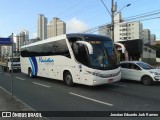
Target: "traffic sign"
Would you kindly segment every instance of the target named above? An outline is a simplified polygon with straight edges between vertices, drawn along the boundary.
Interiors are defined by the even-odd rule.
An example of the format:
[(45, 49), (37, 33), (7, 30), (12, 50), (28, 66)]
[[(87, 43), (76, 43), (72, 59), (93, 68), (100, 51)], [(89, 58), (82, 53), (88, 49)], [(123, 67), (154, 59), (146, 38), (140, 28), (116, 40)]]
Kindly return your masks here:
[(11, 42), (11, 38), (0, 38), (0, 45), (9, 45), (13, 42)]

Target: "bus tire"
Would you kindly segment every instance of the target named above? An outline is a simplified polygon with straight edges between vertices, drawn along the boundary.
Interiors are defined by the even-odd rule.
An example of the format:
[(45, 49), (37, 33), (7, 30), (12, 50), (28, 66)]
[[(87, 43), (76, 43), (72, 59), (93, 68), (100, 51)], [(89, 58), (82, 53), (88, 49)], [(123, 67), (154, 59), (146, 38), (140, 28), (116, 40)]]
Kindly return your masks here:
[(30, 78), (34, 78), (34, 75), (32, 73), (32, 69), (30, 67), (28, 70), (28, 76), (29, 74)]
[(142, 83), (147, 86), (151, 85), (153, 82), (151, 77), (147, 76), (143, 76), (142, 79)]
[(71, 87), (74, 86), (74, 85), (71, 73), (68, 71), (67, 70), (64, 74), (64, 81), (66, 85)]

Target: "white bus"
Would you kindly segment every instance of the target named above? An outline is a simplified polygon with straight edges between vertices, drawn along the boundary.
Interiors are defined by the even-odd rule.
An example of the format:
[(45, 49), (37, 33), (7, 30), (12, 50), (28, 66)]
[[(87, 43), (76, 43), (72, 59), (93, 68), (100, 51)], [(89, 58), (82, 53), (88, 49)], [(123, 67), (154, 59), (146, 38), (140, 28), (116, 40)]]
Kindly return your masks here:
[(81, 84), (92, 86), (104, 84), (119, 81), (121, 78), (120, 66), (119, 63), (114, 46), (114, 44), (110, 38), (103, 36), (91, 34), (78, 34), (67, 34), (44, 40), (21, 47), (21, 71), (26, 74), (32, 77), (38, 76), (48, 78), (64, 81), (68, 86), (72, 86), (76, 83)]

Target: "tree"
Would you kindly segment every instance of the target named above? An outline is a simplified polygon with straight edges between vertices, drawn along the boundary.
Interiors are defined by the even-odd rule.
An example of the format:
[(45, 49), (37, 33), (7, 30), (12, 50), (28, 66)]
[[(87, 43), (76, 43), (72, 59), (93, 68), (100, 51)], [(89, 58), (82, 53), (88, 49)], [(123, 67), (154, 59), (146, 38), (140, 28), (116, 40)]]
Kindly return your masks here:
[(156, 50), (156, 57), (159, 57), (160, 59), (160, 44), (158, 44), (150, 46), (155, 50)]

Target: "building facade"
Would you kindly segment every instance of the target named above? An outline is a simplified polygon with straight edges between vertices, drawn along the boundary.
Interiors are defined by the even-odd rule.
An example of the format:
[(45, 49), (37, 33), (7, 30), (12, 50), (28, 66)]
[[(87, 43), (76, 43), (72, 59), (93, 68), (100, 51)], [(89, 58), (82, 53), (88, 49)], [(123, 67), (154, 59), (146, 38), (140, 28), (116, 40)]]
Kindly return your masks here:
[(142, 39), (142, 35), (143, 25), (138, 21), (134, 22), (130, 22), (124, 23), (125, 22), (115, 25), (115, 35), (114, 37), (115, 41), (127, 40)]
[(151, 45), (155, 45), (156, 44), (155, 40), (156, 42), (156, 35), (155, 34), (151, 34), (150, 37), (150, 43)]
[(47, 20), (46, 16), (45, 18), (43, 14), (39, 14), (38, 17), (38, 22), (36, 23), (38, 23), (37, 27), (38, 25), (37, 36), (37, 37), (41, 39), (42, 40), (47, 39)]
[(54, 37), (59, 35), (66, 34), (66, 23), (62, 21), (58, 18), (53, 18), (52, 21), (50, 21), (47, 25), (47, 34), (48, 38)]
[[(124, 22), (122, 18), (121, 13), (118, 13), (114, 18), (114, 41), (132, 40), (138, 39), (142, 39), (143, 37), (143, 27), (142, 23), (139, 22), (141, 21), (129, 22)], [(112, 35), (112, 31), (111, 33), (112, 28), (110, 24), (108, 25), (107, 25), (99, 27), (99, 34), (111, 37)]]
[(22, 31), (18, 34), (13, 36), (13, 38), (15, 45), (15, 50), (13, 51), (19, 52), (21, 47), (24, 45), (30, 44), (29, 43), (29, 31), (25, 30)]
[[(142, 23), (141, 23), (138, 21), (134, 22), (127, 22), (119, 23), (115, 24), (114, 29), (114, 41), (130, 40), (141, 39), (143, 38), (143, 27)], [(99, 27), (99, 34), (111, 37), (112, 33), (111, 35), (111, 27), (108, 25), (104, 26)]]
[(150, 44), (150, 30), (148, 29), (143, 29), (143, 40), (144, 44)]

